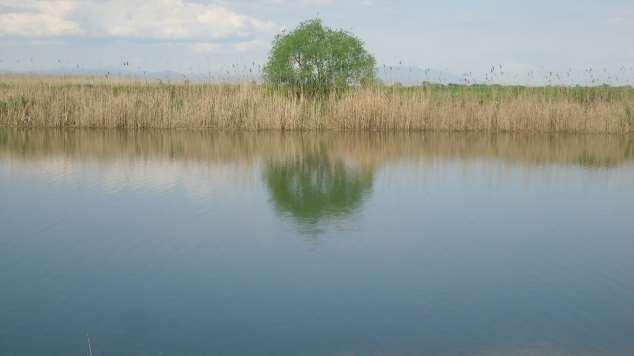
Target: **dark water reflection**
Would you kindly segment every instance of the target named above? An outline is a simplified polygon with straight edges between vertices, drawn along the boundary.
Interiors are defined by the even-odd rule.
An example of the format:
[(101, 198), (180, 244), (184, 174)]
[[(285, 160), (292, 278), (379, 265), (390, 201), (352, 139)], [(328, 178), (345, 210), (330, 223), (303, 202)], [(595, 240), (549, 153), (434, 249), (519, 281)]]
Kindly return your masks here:
[(319, 134), (219, 133), (186, 131), (0, 130), (0, 355), (71, 355), (88, 353), (87, 335), (91, 337), (94, 355), (279, 355), (629, 355), (634, 354), (634, 150), (633, 137), (395, 133), (323, 133)]
[(318, 146), (315, 151), (308, 149), (298, 156), (280, 160), (267, 160), (263, 172), (275, 209), (294, 218), (301, 226), (311, 228), (330, 219), (344, 219), (358, 209), (365, 196), (371, 192), (373, 176), (373, 171), (356, 170), (347, 166), (343, 161), (331, 158), (325, 146)]

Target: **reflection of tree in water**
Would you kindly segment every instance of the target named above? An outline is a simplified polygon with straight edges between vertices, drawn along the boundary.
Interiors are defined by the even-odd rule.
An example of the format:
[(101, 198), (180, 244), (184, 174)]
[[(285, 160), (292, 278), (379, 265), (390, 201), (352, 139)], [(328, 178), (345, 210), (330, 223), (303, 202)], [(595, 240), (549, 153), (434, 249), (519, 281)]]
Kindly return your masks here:
[(351, 214), (358, 208), (364, 197), (371, 191), (373, 178), (371, 173), (367, 173), (347, 167), (341, 160), (331, 159), (325, 149), (308, 152), (299, 157), (285, 161), (268, 161), (265, 166), (264, 175), (267, 184), (275, 207), (279, 212), (290, 215), (301, 225), (305, 227), (310, 227), (330, 218), (340, 219)]

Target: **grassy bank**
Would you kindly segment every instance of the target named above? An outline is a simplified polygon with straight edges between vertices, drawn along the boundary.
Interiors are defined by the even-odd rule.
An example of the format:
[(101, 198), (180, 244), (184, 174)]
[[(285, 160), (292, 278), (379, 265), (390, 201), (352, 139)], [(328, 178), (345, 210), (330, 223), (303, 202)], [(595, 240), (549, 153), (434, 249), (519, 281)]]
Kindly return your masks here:
[(634, 133), (634, 89), (630, 87), (617, 88), (607, 87), (579, 88), (574, 87), (456, 86), (427, 85), (415, 87), (384, 86), (350, 90), (342, 94), (321, 99), (299, 98), (294, 95), (252, 84), (235, 85), (219, 84), (169, 84), (105, 78), (0, 76), (0, 125), (14, 127), (163, 128), (198, 128), (252, 130), (432, 130), (455, 131), (615, 133)]

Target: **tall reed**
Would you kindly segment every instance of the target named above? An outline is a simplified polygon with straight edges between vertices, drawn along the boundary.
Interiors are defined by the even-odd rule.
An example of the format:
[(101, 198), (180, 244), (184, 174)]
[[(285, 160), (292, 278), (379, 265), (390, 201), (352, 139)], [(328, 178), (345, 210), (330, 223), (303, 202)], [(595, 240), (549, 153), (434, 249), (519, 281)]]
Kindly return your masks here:
[(171, 83), (80, 77), (59, 78), (53, 77), (2, 76), (0, 80), (0, 125), (13, 127), (122, 128), (202, 128), (232, 130), (428, 130), (451, 131), (617, 133), (634, 133), (634, 89), (630, 87), (546, 87), (536, 88), (515, 86), (455, 85), (425, 85), (413, 87), (385, 86), (351, 89), (345, 92), (320, 98), (300, 97), (254, 84), (209, 84)]

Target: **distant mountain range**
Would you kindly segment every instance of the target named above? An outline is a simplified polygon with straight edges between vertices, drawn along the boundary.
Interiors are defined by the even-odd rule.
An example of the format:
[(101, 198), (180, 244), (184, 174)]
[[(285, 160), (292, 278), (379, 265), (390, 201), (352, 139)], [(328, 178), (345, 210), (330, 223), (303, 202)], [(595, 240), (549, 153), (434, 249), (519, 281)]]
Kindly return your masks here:
[[(253, 73), (247, 73), (243, 74), (239, 73), (216, 72), (204, 73), (184, 73), (173, 71), (157, 71), (127, 70), (119, 68), (86, 69), (84, 68), (57, 68), (57, 69), (34, 71), (23, 71), (19, 72), (11, 71), (6, 71), (3, 73), (45, 75), (71, 75), (94, 76), (129, 76), (141, 79), (148, 79), (170, 81), (176, 81), (189, 80), (195, 82), (226, 82), (261, 81), (261, 76)], [(405, 85), (414, 85), (426, 82), (431, 83), (462, 83), (464, 78), (449, 72), (432, 69), (423, 69), (419, 67), (411, 66), (381, 66), (377, 68), (377, 77), (383, 82), (387, 84), (394, 84), (399, 83)]]
[(464, 82), (464, 78), (449, 72), (435, 69), (424, 69), (414, 66), (381, 66), (377, 68), (377, 77), (386, 84), (395, 84), (399, 83), (403, 85), (415, 85), (427, 82), (428, 83), (458, 84)]
[[(133, 77), (139, 79), (170, 81), (213, 82), (235, 83), (252, 81), (261, 82), (262, 78), (259, 73), (250, 71), (250, 69), (234, 67), (222, 70), (217, 70), (207, 73), (187, 73), (167, 70), (163, 71), (145, 71), (141, 69), (128, 67), (115, 67), (95, 69), (76, 67), (34, 71), (14, 71), (0, 70), (0, 74), (18, 74), (51, 75), (114, 76)], [(526, 73), (508, 73), (506, 77), (491, 76), (487, 80), (485, 76), (469, 77), (469, 83), (502, 84), (521, 83), (528, 86), (553, 85), (572, 85), (597, 86), (606, 84), (616, 86), (634, 86), (634, 69), (622, 67), (617, 73), (609, 72), (605, 69), (601, 71), (575, 70), (560, 73), (543, 70), (537, 71), (531, 70)], [(389, 85), (400, 84), (407, 86), (416, 85), (424, 83), (465, 84), (465, 77), (448, 71), (430, 68), (424, 69), (420, 67), (399, 65), (393, 66), (382, 65), (376, 68), (377, 76), (382, 82)]]
[(11, 74), (21, 74), (44, 75), (61, 76), (65, 75), (70, 76), (119, 76), (151, 79), (158, 80), (174, 81), (177, 80), (207, 80), (209, 79), (207, 75), (203, 76), (202, 74), (189, 75), (174, 71), (153, 71), (131, 70), (123, 70), (119, 68), (86, 69), (84, 68), (74, 68), (70, 69), (66, 68), (57, 68), (55, 69), (32, 71), (5, 71), (0, 73)]

